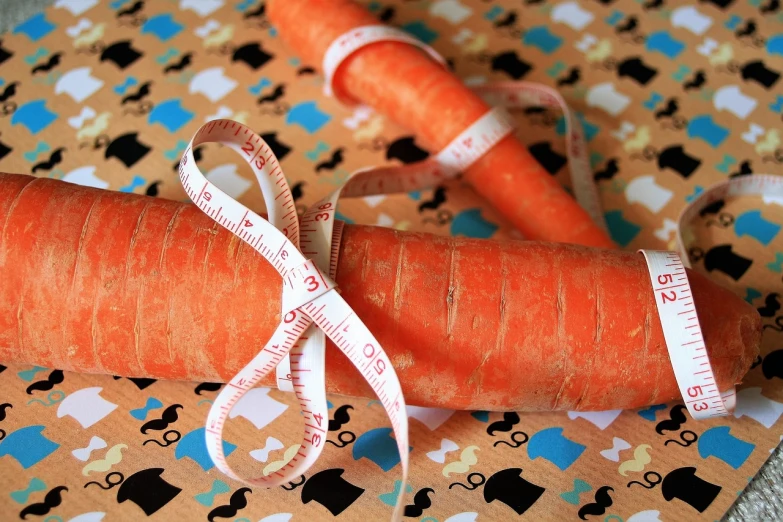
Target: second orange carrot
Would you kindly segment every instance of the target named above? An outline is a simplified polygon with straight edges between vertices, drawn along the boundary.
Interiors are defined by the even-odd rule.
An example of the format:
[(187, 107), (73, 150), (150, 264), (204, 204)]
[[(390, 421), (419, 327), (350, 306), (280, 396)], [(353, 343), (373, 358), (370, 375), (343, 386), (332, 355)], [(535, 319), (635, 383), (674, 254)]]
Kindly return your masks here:
[[(360, 49), (350, 56), (337, 71), (334, 80), (335, 93), (371, 106), (416, 133), (431, 150), (440, 150), (487, 111), (489, 107), (459, 79), (416, 47), (399, 42), (379, 42)], [(485, 198), (527, 238), (608, 248), (617, 248), (607, 234), (593, 222), (588, 214), (531, 155), (523, 144), (513, 136), (507, 136), (465, 172), (465, 176), (477, 192)], [(268, 16), (280, 31), (281, 37), (309, 63), (320, 65), (327, 48), (338, 37), (353, 28), (380, 23), (367, 10), (349, 0), (334, 0), (327, 2), (312, 0), (274, 0), (268, 3)]]

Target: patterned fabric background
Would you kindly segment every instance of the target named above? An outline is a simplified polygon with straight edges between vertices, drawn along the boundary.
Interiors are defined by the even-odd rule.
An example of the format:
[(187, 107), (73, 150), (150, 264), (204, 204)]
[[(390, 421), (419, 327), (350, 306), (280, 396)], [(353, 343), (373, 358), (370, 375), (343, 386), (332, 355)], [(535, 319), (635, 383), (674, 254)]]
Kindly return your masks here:
[[(225, 116), (250, 124), (273, 146), (302, 207), (319, 199), (357, 167), (422, 160), (427, 154), (412, 135), (377, 114), (345, 109), (323, 95), (321, 77), (282, 45), (257, 0), (134, 1), (57, 0), (55, 7), (24, 22), (0, 39), (0, 171), (35, 174), (103, 188), (185, 200), (174, 169), (188, 141), (203, 121)], [(613, 239), (625, 249), (671, 247), (676, 215), (696, 194), (726, 177), (783, 172), (783, 9), (777, 0), (714, 0), (701, 2), (586, 0), (388, 0), (366, 2), (378, 16), (438, 48), (467, 83), (515, 79), (541, 82), (560, 89), (584, 124)], [(750, 197), (713, 204), (687, 234), (695, 267), (755, 305), (764, 319), (764, 348), (739, 393), (739, 406), (732, 417), (695, 423), (678, 404), (658, 405), (636, 411), (526, 414), (437, 410), (410, 407), (412, 469), (405, 516), (423, 522), (527, 519), (621, 521), (719, 519), (783, 437), (783, 233), (783, 200)], [(375, 400), (330, 395), (330, 442), (316, 466), (298, 480), (274, 490), (248, 489), (218, 473), (209, 459), (203, 439), (203, 420), (220, 385), (72, 374), (38, 367), (0, 366), (0, 518), (54, 521), (157, 520), (380, 520), (388, 518), (400, 489), (398, 456), (385, 413)], [(468, 187), (456, 181), (432, 191), (348, 201), (340, 207), (343, 220), (397, 228), (498, 239), (515, 237), (514, 231)], [(270, 473), (295, 452), (301, 425), (294, 399), (278, 390), (256, 389), (237, 405), (224, 445), (231, 462), (245, 473)], [(568, 183), (560, 114), (519, 112), (519, 134), (549, 173)], [(260, 194), (236, 154), (209, 144), (198, 151), (199, 164), (209, 178), (253, 209), (263, 210)]]

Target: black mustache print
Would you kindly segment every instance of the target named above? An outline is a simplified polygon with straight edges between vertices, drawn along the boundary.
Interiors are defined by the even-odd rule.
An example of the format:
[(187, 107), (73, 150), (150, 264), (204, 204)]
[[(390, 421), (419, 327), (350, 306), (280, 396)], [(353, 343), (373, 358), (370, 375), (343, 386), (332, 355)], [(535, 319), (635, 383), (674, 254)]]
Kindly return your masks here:
[(505, 17), (501, 19), (494, 22), (493, 24), (495, 28), (513, 27), (516, 25), (518, 17), (516, 11), (512, 10), (507, 13)]
[(610, 486), (602, 486), (595, 494), (595, 503), (586, 504), (579, 509), (578, 515), (581, 520), (587, 520), (587, 515), (594, 515), (598, 516), (602, 515), (606, 512), (606, 508), (612, 506), (613, 501), (609, 494), (609, 491), (615, 491)]
[(39, 170), (49, 171), (57, 165), (62, 162), (62, 152), (66, 150), (64, 147), (60, 147), (51, 153), (49, 160), (40, 162), (36, 164), (32, 167), (32, 173), (35, 173)]
[(546, 116), (550, 113), (548, 107), (536, 106), (534, 107), (527, 107), (523, 109), (523, 113), (528, 116), (535, 116), (539, 115)]
[(649, 0), (649, 1), (645, 3), (642, 7), (646, 10), (650, 10), (657, 9), (661, 7), (665, 4), (665, 0)]
[(213, 383), (205, 382), (197, 385), (193, 392), (197, 395), (201, 395), (202, 391), (212, 392), (217, 391), (222, 387), (222, 383)]
[(152, 183), (145, 189), (145, 195), (153, 197), (157, 197), (159, 193), (159, 185), (162, 184), (162, 181), (156, 181)]
[(774, 13), (780, 8), (781, 4), (780, 0), (769, 0), (769, 2), (759, 8), (762, 14), (767, 14)]
[(267, 95), (261, 96), (257, 99), (257, 103), (260, 104), (277, 101), (277, 100), (285, 95), (285, 84), (278, 84), (274, 89), (272, 93)]
[(564, 77), (557, 80), (557, 86), (570, 86), (578, 83), (581, 78), (581, 70), (576, 65), (569, 70), (568, 75)]
[(297, 76), (301, 76), (310, 75), (316, 74), (316, 69), (310, 66), (303, 66), (298, 69), (296, 73)]
[(175, 423), (178, 419), (177, 410), (184, 407), (180, 404), (173, 404), (165, 409), (162, 414), (160, 419), (156, 419), (146, 422), (140, 429), (141, 434), (147, 434), (147, 431), (151, 430), (160, 431), (165, 430), (171, 424)]
[(0, 421), (1, 421), (5, 420), (6, 416), (6, 409), (12, 409), (13, 405), (9, 403), (2, 403), (4, 404), (0, 404)]
[(684, 90), (688, 91), (692, 89), (700, 89), (706, 82), (706, 75), (703, 70), (699, 70), (694, 73), (693, 78), (686, 81), (683, 85)]
[(15, 81), (9, 84), (4, 90), (2, 94), (0, 94), (0, 102), (4, 102), (16, 94), (16, 86), (20, 83)]
[(118, 18), (124, 16), (129, 15), (133, 15), (139, 12), (144, 6), (143, 0), (137, 1), (129, 7), (125, 9), (119, 10), (116, 15)]
[(615, 30), (617, 34), (629, 33), (635, 31), (638, 27), (639, 23), (638, 19), (634, 16), (630, 16), (625, 20), (621, 23), (616, 26)]
[(48, 514), (50, 510), (60, 505), (62, 501), (61, 494), (62, 491), (68, 491), (67, 486), (57, 486), (51, 490), (46, 494), (43, 502), (29, 505), (20, 511), (19, 516), (21, 519), (26, 520), (26, 516), (29, 515), (42, 516)]
[(520, 422), (520, 416), (515, 412), (505, 412), (503, 415), (503, 420), (493, 422), (487, 429), (487, 433), (492, 436), (494, 436), (495, 432), (508, 432), (512, 430), (514, 426)]
[(257, 6), (254, 10), (248, 11), (243, 14), (243, 19), (257, 18), (261, 17), (265, 15), (265, 3), (262, 2), (261, 4)]
[[(202, 150), (203, 152), (203, 145), (197, 147), (193, 149), (193, 157), (196, 162), (200, 162), (203, 157)], [(178, 160), (174, 163), (172, 171), (177, 172), (180, 164), (180, 160)]]
[(731, 178), (753, 174), (751, 163), (749, 160), (746, 160), (741, 163), (739, 170), (729, 175), (730, 179)]
[(704, 207), (699, 213), (700, 217), (704, 217), (708, 215), (713, 215), (717, 214), (722, 210), (725, 205), (725, 200), (720, 199)]
[(207, 516), (208, 522), (214, 522), (214, 518), (233, 518), (239, 511), (247, 506), (247, 501), (244, 494), (253, 492), (250, 488), (244, 487), (234, 492), (231, 496), (229, 501), (229, 505), (222, 505), (211, 510)]
[(766, 355), (763, 360), (762, 365), (762, 372), (766, 379), (771, 379), (775, 377), (783, 379), (783, 349), (778, 349)]
[(129, 102), (137, 102), (141, 100), (150, 94), (150, 89), (151, 81), (147, 81), (139, 87), (136, 93), (124, 96), (121, 101), (121, 105), (124, 105)]
[(598, 181), (602, 179), (611, 180), (619, 171), (617, 158), (610, 158), (607, 162), (605, 166), (602, 170), (595, 172), (594, 176), (594, 180)]
[(743, 27), (738, 28), (734, 33), (737, 38), (741, 38), (746, 36), (750, 36), (756, 34), (757, 30), (757, 26), (756, 22), (752, 19), (747, 19)]
[(303, 191), (302, 189), (305, 184), (305, 181), (300, 181), (291, 187), (291, 191), (292, 195), (294, 201), (297, 201), (303, 197)]
[(760, 315), (767, 318), (775, 316), (781, 306), (780, 302), (778, 300), (780, 296), (776, 293), (769, 293), (766, 298), (764, 306), (757, 309)]
[(54, 386), (63, 382), (64, 378), (63, 372), (60, 370), (53, 370), (45, 380), (38, 381), (28, 386), (26, 391), (28, 395), (31, 395), (33, 391), (39, 390), (42, 391), (46, 391), (51, 390)]
[(380, 21), (383, 22), (389, 22), (393, 18), (395, 14), (395, 10), (394, 8), (390, 6), (391, 7), (386, 7), (378, 16)]
[(330, 419), (328, 425), (328, 431), (339, 431), (343, 425), (350, 422), (350, 417), (348, 411), (354, 408), (350, 405), (342, 405), (335, 411), (333, 419)]
[(177, 63), (168, 65), (163, 69), (164, 74), (167, 74), (172, 71), (176, 72), (180, 72), (189, 66), (192, 62), (192, 53), (185, 53), (180, 59)]
[(430, 488), (423, 488), (417, 492), (414, 496), (413, 504), (405, 505), (403, 516), (407, 517), (416, 518), (421, 516), (425, 510), (431, 507), (432, 503), (429, 497), (428, 498), (429, 493), (434, 493), (434, 489)]
[(441, 205), (447, 201), (446, 194), (446, 188), (442, 186), (438, 186), (434, 191), (433, 196), (431, 200), (422, 202), (418, 207), (418, 211), (421, 212), (427, 209), (433, 210), (437, 210)]
[(663, 435), (667, 431), (676, 431), (680, 429), (681, 425), (687, 422), (687, 419), (684, 413), (686, 409), (685, 405), (680, 404), (672, 407), (670, 411), (670, 418), (659, 422), (656, 426), (655, 430), (659, 435)]
[(7, 368), (7, 367), (1, 364), (0, 365), (0, 373), (4, 372)]
[(679, 109), (679, 104), (677, 98), (671, 98), (667, 100), (665, 108), (657, 110), (654, 114), (656, 120), (666, 117), (670, 117), (677, 113)]
[(61, 52), (57, 52), (50, 56), (46, 62), (35, 66), (31, 70), (31, 75), (35, 75), (39, 72), (49, 72), (60, 64)]
[(338, 167), (342, 163), (344, 159), (343, 154), (344, 150), (341, 146), (333, 151), (332, 156), (330, 160), (321, 162), (316, 165), (315, 170), (316, 172), (320, 172), (322, 170), (333, 170)]

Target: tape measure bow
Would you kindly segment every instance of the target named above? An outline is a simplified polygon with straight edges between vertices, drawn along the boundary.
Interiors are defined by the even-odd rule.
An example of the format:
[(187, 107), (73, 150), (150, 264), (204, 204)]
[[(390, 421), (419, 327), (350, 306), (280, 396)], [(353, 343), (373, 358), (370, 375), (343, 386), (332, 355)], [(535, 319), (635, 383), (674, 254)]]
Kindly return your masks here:
[[(284, 484), (304, 473), (318, 459), (327, 439), (328, 421), (324, 381), (324, 352), (326, 335), (350, 359), (372, 387), (389, 416), (400, 454), (404, 488), (408, 471), (408, 430), (405, 404), (399, 381), (386, 353), (361, 320), (337, 292), (333, 279), (337, 263), (337, 249), (342, 225), (336, 225), (334, 218), (339, 191), (312, 206), (299, 222), (288, 184), (270, 147), (256, 134), (245, 126), (231, 120), (215, 120), (200, 128), (186, 150), (179, 168), (180, 180), (187, 194), (200, 209), (249, 245), (271, 263), (283, 277), (282, 321), (264, 348), (221, 390), (208, 415), (205, 433), (207, 449), (216, 466), (226, 475), (252, 485), (271, 487)], [(258, 383), (262, 377), (280, 365), (290, 353), (290, 372), (286, 375), (300, 403), (304, 424), (304, 436), (296, 454), (281, 468), (264, 477), (242, 478), (231, 469), (223, 452), (222, 432), (229, 413), (245, 393)], [(204, 177), (195, 163), (192, 149), (204, 142), (219, 142), (241, 154), (252, 169), (261, 187), (268, 214), (267, 221), (230, 197)], [(395, 510), (395, 520), (400, 518), (404, 495), (399, 496)], [(300, 248), (299, 243), (308, 243), (308, 259)]]

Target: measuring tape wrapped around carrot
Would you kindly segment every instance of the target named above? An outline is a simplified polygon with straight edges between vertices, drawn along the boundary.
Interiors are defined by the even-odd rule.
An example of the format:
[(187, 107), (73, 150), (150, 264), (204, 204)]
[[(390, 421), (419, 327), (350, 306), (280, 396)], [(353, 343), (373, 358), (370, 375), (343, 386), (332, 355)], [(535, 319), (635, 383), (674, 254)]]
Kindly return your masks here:
[[(342, 296), (383, 347), (399, 377), (407, 403), (458, 409), (513, 410), (599, 410), (632, 408), (680, 398), (643, 255), (635, 253), (550, 243), (445, 237), (366, 226), (345, 226), (339, 246), (335, 279)], [(77, 186), (64, 182), (0, 173), (0, 350), (2, 363), (28, 363), (88, 373), (226, 382), (259, 351), (281, 321), (281, 277), (268, 261), (194, 205)], [(740, 298), (697, 273), (686, 272), (718, 389), (729, 389), (743, 377), (759, 350), (761, 324), (758, 312)], [(333, 345), (327, 351), (326, 390), (349, 395), (372, 396), (372, 389)], [(275, 386), (273, 374), (261, 383)]]
[[(267, 4), (267, 13), (285, 41), (309, 63), (323, 65), (328, 85), (342, 102), (367, 104), (413, 131), (430, 148), (440, 150), (491, 110), (489, 105), (438, 62), (435, 52), (401, 32), (381, 25), (365, 8), (347, 0), (320, 1), (312, 0), (274, 0)], [(598, 216), (581, 200), (581, 207), (532, 156), (520, 141), (509, 134), (466, 169), (464, 173), (466, 180), (527, 238), (611, 248), (615, 248), (602, 223), (603, 217)], [(418, 47), (426, 49), (429, 54), (422, 52)]]

